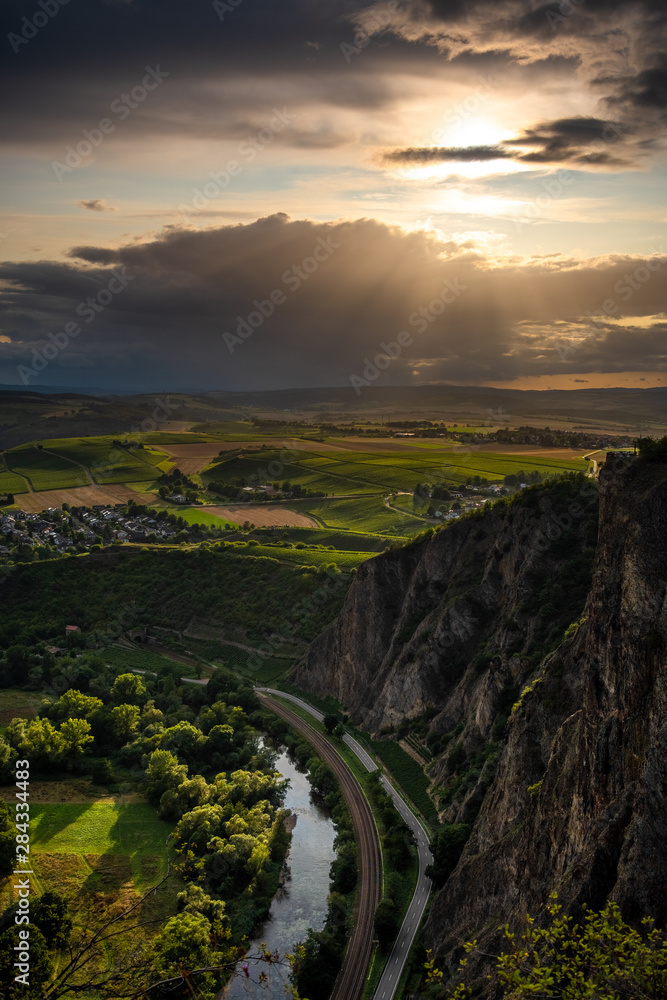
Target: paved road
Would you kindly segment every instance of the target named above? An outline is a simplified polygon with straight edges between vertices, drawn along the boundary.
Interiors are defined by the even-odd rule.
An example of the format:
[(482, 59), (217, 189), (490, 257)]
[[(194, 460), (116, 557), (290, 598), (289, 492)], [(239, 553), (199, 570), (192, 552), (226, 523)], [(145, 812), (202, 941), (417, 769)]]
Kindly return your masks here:
[[(399, 813), (414, 835), (418, 850), (419, 862), (418, 880), (413, 897), (375, 993), (374, 1000), (392, 1000), (397, 988), (411, 948), (425, 909), (432, 886), (431, 880), (425, 875), (425, 869), (433, 860), (428, 836), (421, 822), (408, 806), (389, 780), (383, 775), (381, 780), (386, 790), (391, 796)], [(369, 772), (377, 769), (377, 765), (359, 743), (346, 733), (343, 740), (359, 758)], [(304, 709), (321, 722), (324, 717), (322, 713), (297, 697), (274, 689), (263, 688), (259, 690), (285, 698)]]
[(373, 815), (359, 782), (328, 739), (285, 705), (275, 701), (258, 689), (258, 696), (265, 705), (304, 735), (335, 773), (351, 812), (359, 853), (359, 888), (353, 928), (343, 962), (332, 993), (332, 1000), (357, 1000), (361, 995), (368, 971), (373, 945), (375, 911), (380, 898), (381, 878), (381, 867), (377, 831)]

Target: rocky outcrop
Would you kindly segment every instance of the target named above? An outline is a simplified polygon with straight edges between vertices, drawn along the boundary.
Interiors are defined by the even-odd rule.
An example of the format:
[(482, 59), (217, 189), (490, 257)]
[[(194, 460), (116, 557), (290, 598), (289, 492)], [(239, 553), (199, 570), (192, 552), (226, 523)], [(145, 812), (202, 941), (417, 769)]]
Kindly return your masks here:
[(537, 915), (554, 889), (567, 909), (575, 914), (583, 903), (598, 909), (609, 898), (616, 900), (631, 923), (650, 914), (663, 924), (667, 921), (667, 588), (667, 466), (638, 461), (618, 466), (608, 462), (600, 476), (600, 533), (585, 623), (540, 667), (540, 675), (513, 714), (495, 779), (486, 797), (459, 865), (435, 900), (426, 930), (427, 943), (452, 963), (464, 939), (476, 936), (485, 950), (493, 949), (499, 923), (519, 924), (527, 911)]
[[(459, 521), (408, 548), (388, 552), (361, 565), (337, 622), (314, 642), (294, 673), (294, 680), (301, 688), (337, 698), (361, 725), (376, 733), (396, 729), (407, 719), (415, 723), (428, 719), (431, 745), (437, 756), (430, 773), (443, 820), (473, 819), (493, 773), (492, 758), (513, 701), (546, 652), (558, 646), (566, 627), (580, 616), (589, 589), (597, 527), (597, 492), (595, 484), (581, 476), (530, 490), (520, 498)], [(454, 783), (464, 761), (468, 761), (465, 782)], [(474, 763), (481, 753), (485, 761)]]
[[(442, 819), (473, 821), (472, 832), (458, 864), (434, 900), (424, 935), (442, 965), (456, 966), (465, 940), (476, 938), (487, 955), (500, 946), (500, 924), (520, 928), (527, 912), (540, 917), (550, 892), (556, 890), (567, 911), (577, 914), (584, 903), (597, 909), (613, 898), (633, 924), (647, 914), (667, 922), (667, 464), (640, 460), (614, 461), (611, 455), (600, 473), (600, 525), (591, 577), (585, 580), (592, 525), (590, 499), (554, 487), (530, 491), (509, 507), (490, 510), (483, 518), (460, 522), (407, 550), (386, 554), (362, 566), (337, 624), (315, 642), (296, 672), (299, 685), (340, 698), (370, 730), (429, 715), (431, 732), (444, 734), (431, 775), (446, 791), (460, 782), (461, 766), (481, 746), (501, 744), (492, 772), (458, 796), (444, 795), (440, 801)], [(469, 973), (483, 996), (492, 994), (482, 958), (470, 958)], [(561, 638), (563, 621), (580, 618), (545, 656), (556, 622)], [(511, 689), (519, 689), (501, 739), (500, 726)], [(578, 596), (566, 608), (568, 584)], [(583, 616), (580, 584), (588, 590)]]

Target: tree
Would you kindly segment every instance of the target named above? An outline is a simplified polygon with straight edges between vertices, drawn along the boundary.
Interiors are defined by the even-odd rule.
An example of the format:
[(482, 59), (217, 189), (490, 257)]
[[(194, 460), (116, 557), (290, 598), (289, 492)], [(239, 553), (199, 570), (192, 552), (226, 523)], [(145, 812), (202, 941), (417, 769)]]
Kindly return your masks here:
[(324, 715), (323, 723), (328, 733), (332, 733), (338, 724), (339, 720), (335, 715), (331, 714)]
[[(203, 914), (184, 911), (168, 920), (163, 930), (158, 936), (153, 947), (154, 957), (154, 967), (158, 975), (172, 977), (176, 974), (181, 977), (192, 993), (192, 973), (219, 963), (219, 955), (212, 948), (210, 923)], [(205, 973), (203, 977), (198, 976), (197, 985), (201, 990), (202, 985), (213, 986), (212, 977)]]
[(12, 746), (24, 756), (32, 761), (34, 767), (53, 767), (58, 764), (62, 757), (64, 749), (64, 743), (62, 735), (57, 731), (49, 720), (37, 718), (28, 722), (23, 719), (14, 719), (7, 728), (6, 733), (7, 739)]
[(168, 751), (159, 749), (150, 755), (147, 773), (147, 796), (154, 806), (158, 804), (163, 794), (169, 789), (176, 789), (186, 778), (188, 771), (187, 765), (180, 764), (177, 757)]
[(394, 941), (399, 929), (399, 917), (395, 903), (392, 898), (384, 898), (379, 902), (376, 912), (374, 922), (374, 926), (381, 949), (386, 952)]
[(48, 948), (43, 935), (37, 926), (30, 926), (30, 938), (29, 963), (24, 963), (29, 970), (29, 977), (26, 984), (16, 982), (15, 977), (25, 971), (15, 967), (16, 957), (20, 952), (20, 945), (25, 942), (19, 936), (21, 928), (13, 924), (0, 933), (0, 995), (7, 1000), (43, 1000), (46, 984), (50, 981), (52, 973), (52, 964), (48, 954)]
[(47, 891), (32, 904), (30, 911), (30, 922), (39, 928), (42, 933), (49, 948), (62, 948), (67, 945), (73, 926), (73, 922), (69, 914), (68, 904), (66, 899), (58, 893)]
[(146, 689), (139, 676), (133, 673), (126, 673), (118, 676), (115, 680), (111, 688), (111, 694), (116, 704), (139, 704), (145, 701)]
[(128, 704), (122, 704), (113, 708), (110, 713), (111, 727), (113, 732), (121, 746), (127, 743), (138, 728), (140, 717), (140, 711), (137, 706)]
[(437, 888), (441, 888), (457, 864), (471, 831), (470, 825), (465, 823), (458, 824), (446, 824), (440, 828), (431, 847), (435, 861), (426, 868), (426, 874), (433, 882)]
[(107, 786), (114, 781), (114, 772), (110, 761), (106, 758), (102, 758), (94, 761), (91, 773), (91, 777), (94, 784)]
[(63, 741), (64, 754), (73, 764), (85, 753), (88, 748), (89, 744), (93, 742), (93, 738), (90, 734), (91, 725), (86, 719), (69, 719), (62, 723), (59, 731)]
[(83, 694), (80, 690), (70, 689), (63, 694), (52, 710), (52, 718), (61, 719), (89, 719), (97, 711), (103, 707), (102, 699)]

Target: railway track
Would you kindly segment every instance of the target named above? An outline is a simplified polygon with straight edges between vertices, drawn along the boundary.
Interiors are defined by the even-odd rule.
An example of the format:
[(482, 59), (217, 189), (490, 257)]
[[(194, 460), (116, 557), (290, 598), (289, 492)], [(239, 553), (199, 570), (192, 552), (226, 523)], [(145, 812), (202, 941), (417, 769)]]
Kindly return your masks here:
[(381, 869), (377, 831), (372, 813), (360, 785), (346, 764), (328, 740), (293, 711), (257, 690), (257, 695), (264, 704), (305, 736), (336, 775), (350, 810), (359, 851), (358, 882), (358, 894), (354, 925), (342, 965), (331, 996), (331, 1000), (359, 1000), (366, 978), (371, 955), (374, 932), (374, 915), (380, 897), (381, 879)]

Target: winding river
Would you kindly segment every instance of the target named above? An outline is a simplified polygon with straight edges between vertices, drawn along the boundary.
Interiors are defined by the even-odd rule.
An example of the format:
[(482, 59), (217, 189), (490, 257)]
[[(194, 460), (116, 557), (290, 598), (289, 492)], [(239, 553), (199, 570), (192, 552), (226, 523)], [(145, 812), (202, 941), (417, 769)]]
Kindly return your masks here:
[[(305, 775), (299, 772), (286, 754), (281, 754), (276, 761), (276, 769), (291, 782), (284, 803), (296, 819), (289, 853), (286, 860), (285, 881), (273, 901), (269, 916), (250, 947), (249, 954), (257, 954), (258, 945), (265, 942), (270, 950), (283, 954), (292, 950), (297, 941), (304, 940), (309, 926), (318, 931), (323, 927), (326, 915), (330, 864), (334, 858), (333, 843), (335, 832), (331, 819), (312, 799), (310, 785)], [(252, 962), (248, 963), (249, 978), (241, 971), (219, 995), (220, 1000), (282, 1000), (287, 997), (284, 988), (290, 969)], [(270, 981), (262, 985), (256, 982), (263, 970)]]

